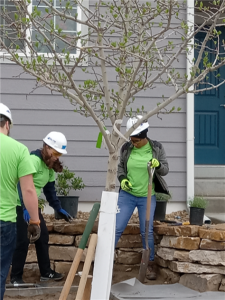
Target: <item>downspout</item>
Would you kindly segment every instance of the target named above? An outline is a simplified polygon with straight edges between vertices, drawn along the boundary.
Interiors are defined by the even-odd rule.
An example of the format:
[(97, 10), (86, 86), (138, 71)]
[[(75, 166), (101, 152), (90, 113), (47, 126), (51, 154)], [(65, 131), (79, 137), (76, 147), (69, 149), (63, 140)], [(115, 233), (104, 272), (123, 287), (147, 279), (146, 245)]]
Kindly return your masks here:
[[(187, 174), (187, 188), (186, 201), (187, 211), (189, 212), (190, 208), (189, 207), (189, 200), (194, 198), (195, 193), (194, 192), (194, 93), (187, 93), (186, 117), (186, 136), (187, 138), (186, 143), (187, 161), (186, 159), (187, 166), (186, 164)], [(194, 26), (194, 10), (195, 6), (194, 4), (194, 0), (187, 0), (187, 24), (189, 28)], [(194, 55), (194, 46), (187, 55), (186, 68), (188, 76), (191, 68)], [(208, 217), (204, 215), (204, 223), (211, 223), (211, 221)], [(194, 38), (190, 44), (194, 45)]]
[[(192, 93), (187, 93), (186, 117), (186, 149), (187, 157), (186, 161), (187, 165), (186, 164), (187, 176), (187, 185), (186, 204), (188, 212), (189, 212), (189, 208), (188, 201), (194, 197), (194, 94)], [(194, 0), (187, 0), (187, 24), (189, 28), (193, 28), (194, 24)], [(194, 56), (194, 46), (189, 53), (187, 55), (186, 68), (188, 76), (189, 74)], [(191, 42), (192, 45), (194, 45), (194, 38)]]

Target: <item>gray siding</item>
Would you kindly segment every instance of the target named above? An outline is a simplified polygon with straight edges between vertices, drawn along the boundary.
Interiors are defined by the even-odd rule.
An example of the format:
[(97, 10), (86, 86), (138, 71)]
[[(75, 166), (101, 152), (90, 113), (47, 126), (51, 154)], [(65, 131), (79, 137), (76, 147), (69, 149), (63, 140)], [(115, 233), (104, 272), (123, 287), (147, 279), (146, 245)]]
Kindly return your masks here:
[[(80, 201), (99, 201), (101, 198), (101, 193), (105, 186), (108, 152), (104, 149), (97, 149), (95, 146), (99, 130), (91, 118), (85, 118), (78, 114), (73, 112), (74, 107), (70, 104), (69, 100), (65, 99), (59, 94), (52, 95), (48, 89), (42, 88), (33, 91), (35, 84), (35, 80), (28, 75), (24, 74), (19, 78), (15, 77), (21, 73), (21, 69), (17, 65), (4, 63), (0, 65), (1, 71), (1, 102), (9, 106), (13, 113), (14, 125), (11, 131), (11, 136), (23, 143), (31, 150), (38, 148), (42, 146), (42, 140), (49, 131), (60, 131), (64, 133), (68, 140), (68, 155), (62, 157), (63, 162), (72, 170), (76, 172), (76, 175), (82, 177), (86, 186), (83, 191), (76, 191), (75, 194), (80, 196)], [(184, 96), (169, 105), (171, 106), (181, 107), (181, 112), (162, 116), (162, 120), (155, 116), (149, 119), (150, 126), (148, 136), (152, 139), (162, 142), (167, 154), (170, 167), (170, 172), (165, 178), (170, 188), (173, 197), (172, 201), (186, 201), (186, 97)], [(160, 102), (162, 94), (166, 96), (170, 95), (173, 87), (163, 87), (157, 83), (157, 88), (148, 91), (144, 91), (139, 94), (132, 106), (134, 109), (143, 105), (147, 111), (154, 107), (156, 103)], [(77, 82), (81, 81), (85, 78), (83, 72), (78, 72), (74, 75)], [(180, 71), (185, 70), (185, 61), (182, 55), (179, 65)], [(126, 122), (125, 120), (121, 131), (125, 132), (125, 126)], [(112, 82), (111, 88), (117, 84)], [(117, 190), (119, 185), (117, 181)], [(114, 74), (109, 72), (111, 76)]]

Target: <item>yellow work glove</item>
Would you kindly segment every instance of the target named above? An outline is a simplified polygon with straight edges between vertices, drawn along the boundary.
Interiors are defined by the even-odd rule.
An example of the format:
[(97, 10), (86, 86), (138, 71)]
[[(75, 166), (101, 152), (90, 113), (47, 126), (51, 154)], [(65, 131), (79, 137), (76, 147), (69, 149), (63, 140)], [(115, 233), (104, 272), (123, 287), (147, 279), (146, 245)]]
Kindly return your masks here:
[(132, 190), (132, 185), (129, 181), (128, 179), (123, 179), (121, 182), (121, 187), (124, 191), (128, 191)]
[(156, 168), (160, 166), (160, 162), (155, 158), (153, 158), (151, 162), (151, 168)]

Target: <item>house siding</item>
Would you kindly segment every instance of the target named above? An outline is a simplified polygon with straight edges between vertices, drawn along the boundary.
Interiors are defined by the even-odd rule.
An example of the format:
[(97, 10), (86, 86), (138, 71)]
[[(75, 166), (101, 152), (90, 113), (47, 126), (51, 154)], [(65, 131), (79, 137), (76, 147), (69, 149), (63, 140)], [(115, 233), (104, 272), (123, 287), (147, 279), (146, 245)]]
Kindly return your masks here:
[[(99, 130), (92, 118), (86, 118), (73, 111), (74, 107), (70, 104), (69, 100), (65, 99), (59, 94), (52, 95), (49, 90), (43, 87), (33, 91), (35, 84), (35, 80), (28, 75), (22, 74), (20, 78), (15, 77), (21, 73), (20, 67), (14, 64), (8, 63), (0, 64), (1, 70), (1, 102), (9, 106), (13, 115), (14, 125), (11, 131), (11, 136), (26, 145), (30, 151), (42, 146), (42, 140), (49, 131), (60, 131), (64, 133), (68, 140), (68, 155), (62, 156), (62, 161), (78, 176), (82, 177), (86, 186), (84, 190), (74, 192), (80, 196), (80, 201), (86, 202), (100, 201), (102, 191), (105, 187), (108, 153), (106, 149), (96, 149), (96, 142)], [(163, 145), (166, 151), (170, 168), (170, 172), (165, 178), (172, 194), (172, 201), (186, 201), (186, 99), (184, 96), (170, 104), (181, 107), (181, 112), (170, 114), (165, 114), (159, 117), (155, 116), (149, 119), (150, 126), (148, 134), (149, 138), (160, 141)], [(160, 94), (154, 89), (140, 94), (132, 106), (134, 109), (142, 105), (147, 109), (154, 107), (154, 104), (160, 101)], [(171, 88), (166, 88), (162, 87), (164, 95), (169, 95)], [(125, 128), (126, 120), (122, 127), (122, 132), (125, 132)], [(117, 180), (117, 191), (120, 183)], [(83, 79), (78, 77), (80, 82)], [(112, 129), (109, 125), (108, 130)], [(153, 97), (155, 101), (151, 101)]]

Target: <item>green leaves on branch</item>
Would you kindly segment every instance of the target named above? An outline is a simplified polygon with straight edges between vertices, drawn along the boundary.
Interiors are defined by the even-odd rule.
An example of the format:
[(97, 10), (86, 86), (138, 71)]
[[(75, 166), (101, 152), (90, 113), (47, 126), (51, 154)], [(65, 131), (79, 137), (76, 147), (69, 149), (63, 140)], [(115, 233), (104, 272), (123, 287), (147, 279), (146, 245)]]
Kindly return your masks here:
[(136, 112), (139, 114), (139, 113), (143, 113), (144, 111), (144, 107), (143, 104), (140, 110), (138, 107)]
[(74, 172), (72, 172), (67, 168), (69, 167), (64, 166), (63, 169), (62, 173), (57, 173), (57, 176), (55, 184), (57, 195), (61, 195), (66, 196), (69, 194), (70, 190), (82, 190), (85, 186), (81, 177), (76, 177)]
[(85, 89), (90, 88), (95, 88), (97, 86), (97, 82), (93, 80), (85, 80), (84, 83), (84, 87)]

